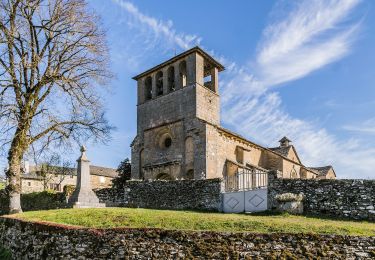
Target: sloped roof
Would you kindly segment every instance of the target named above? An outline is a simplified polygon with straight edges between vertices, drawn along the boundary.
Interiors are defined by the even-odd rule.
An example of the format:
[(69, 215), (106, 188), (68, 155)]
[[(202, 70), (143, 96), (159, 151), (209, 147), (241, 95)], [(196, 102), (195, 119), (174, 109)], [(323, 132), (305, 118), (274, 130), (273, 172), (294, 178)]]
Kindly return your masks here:
[(287, 157), (290, 150), (292, 146), (288, 146), (284, 147), (278, 147), (268, 148), (271, 150), (283, 156)]
[(301, 164), (302, 164), (297, 152), (294, 146), (292, 145), (288, 145), (290, 146), (286, 146), (282, 147), (281, 146), (277, 147), (269, 148), (268, 149), (281, 155), (288, 158), (288, 153), (289, 155), (290, 150), (294, 150), (293, 151), (296, 156), (297, 161)]
[(118, 171), (117, 173), (116, 169), (103, 167), (99, 166), (90, 165), (90, 174), (93, 175), (109, 177), (114, 178), (118, 176)]
[(217, 61), (210, 55), (202, 49), (200, 47), (196, 46), (162, 63), (149, 69), (146, 71), (133, 77), (134, 80), (138, 80), (140, 78), (144, 76), (160, 69), (192, 53), (197, 52), (205, 58), (205, 59), (218, 68), (219, 72), (225, 70), (224, 66)]
[[(92, 175), (108, 177), (114, 178), (118, 176), (118, 171), (117, 173), (116, 169), (98, 166), (92, 165), (90, 165), (90, 174)], [(22, 178), (27, 179), (40, 179), (40, 175), (36, 174), (38, 167), (33, 166), (29, 168), (32, 170), (29, 174), (24, 174), (23, 173)], [(76, 168), (70, 168), (71, 171), (67, 172), (66, 170), (65, 175), (77, 175), (77, 171)]]
[(310, 169), (317, 172), (319, 175), (320, 176), (326, 176), (328, 173), (330, 169), (332, 169), (336, 177), (336, 175), (334, 171), (332, 166), (330, 165), (327, 166), (317, 167), (307, 167)]
[(22, 179), (37, 180), (42, 180), (43, 178), (43, 177), (34, 173), (30, 173), (28, 174), (22, 174), (21, 177)]
[(286, 142), (291, 142), (290, 138), (289, 140), (285, 135), (283, 138), (279, 140), (279, 142), (283, 142), (288, 141)]

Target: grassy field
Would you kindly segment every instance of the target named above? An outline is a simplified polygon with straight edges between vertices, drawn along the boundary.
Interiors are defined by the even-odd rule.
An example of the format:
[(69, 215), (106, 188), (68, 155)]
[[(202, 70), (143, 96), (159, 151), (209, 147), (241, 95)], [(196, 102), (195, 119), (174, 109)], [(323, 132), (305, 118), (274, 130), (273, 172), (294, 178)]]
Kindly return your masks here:
[(266, 216), (239, 214), (206, 213), (186, 211), (155, 210), (147, 209), (116, 208), (106, 208), (102, 209), (68, 209), (27, 212), (12, 216), (29, 221), (44, 221), (79, 226), (98, 228), (129, 227), (134, 228), (156, 228), (180, 230), (201, 230), (224, 231), (231, 231), (238, 232), (242, 231), (263, 233), (268, 232), (306, 233), (323, 234), (331, 234), (373, 236), (375, 235), (375, 223), (348, 221), (332, 220), (310, 217), (286, 215), (270, 215)]

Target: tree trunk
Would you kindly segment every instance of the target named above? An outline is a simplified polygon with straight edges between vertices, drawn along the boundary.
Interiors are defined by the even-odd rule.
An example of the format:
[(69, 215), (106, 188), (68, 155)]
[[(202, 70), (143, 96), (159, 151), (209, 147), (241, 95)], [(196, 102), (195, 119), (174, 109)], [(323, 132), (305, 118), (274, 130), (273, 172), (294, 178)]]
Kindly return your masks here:
[(21, 159), (22, 157), (15, 153), (10, 152), (9, 163), (9, 169), (7, 173), (7, 176), (9, 180), (9, 184), (7, 190), (8, 190), (9, 200), (9, 213), (11, 214), (18, 213), (22, 212), (20, 196), (21, 192)]

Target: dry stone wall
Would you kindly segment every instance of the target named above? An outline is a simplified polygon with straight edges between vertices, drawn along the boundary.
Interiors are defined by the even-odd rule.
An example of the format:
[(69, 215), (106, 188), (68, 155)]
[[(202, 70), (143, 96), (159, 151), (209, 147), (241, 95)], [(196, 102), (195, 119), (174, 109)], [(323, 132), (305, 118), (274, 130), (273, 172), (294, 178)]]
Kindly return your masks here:
[(214, 232), (180, 231), (153, 229), (88, 229), (38, 223), (29, 223), (7, 218), (0, 218), (0, 240), (12, 253), (14, 259), (370, 259), (375, 257), (375, 237), (366, 237), (327, 235), (289, 234), (266, 234), (244, 233)]
[(297, 194), (302, 193), (305, 195), (304, 204), (304, 213), (318, 215), (328, 215), (330, 216), (375, 221), (375, 180), (341, 179), (329, 179), (325, 180), (305, 179), (286, 179), (276, 178), (274, 173), (269, 174), (269, 185), (268, 189), (269, 197), (269, 209), (275, 209), (278, 202), (274, 199), (277, 194), (288, 193), (288, 192)]
[(107, 206), (118, 206), (133, 207), (180, 210), (185, 209), (215, 211), (219, 211), (221, 207), (221, 194), (222, 184), (221, 179), (209, 179), (205, 180), (190, 180), (168, 181), (128, 181), (122, 189), (105, 189), (97, 190), (96, 193), (99, 198), (101, 203), (106, 203)]

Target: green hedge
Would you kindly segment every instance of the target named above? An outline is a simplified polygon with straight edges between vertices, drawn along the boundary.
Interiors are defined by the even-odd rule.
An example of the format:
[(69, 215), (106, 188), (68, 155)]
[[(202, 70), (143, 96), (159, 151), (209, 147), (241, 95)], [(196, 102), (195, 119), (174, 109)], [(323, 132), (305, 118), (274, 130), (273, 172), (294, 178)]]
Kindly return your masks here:
[[(37, 192), (26, 194), (21, 194), (21, 204), (23, 211), (47, 210), (52, 209), (58, 209), (67, 207), (66, 200), (64, 193), (57, 193), (53, 191), (45, 191), (41, 192)], [(5, 192), (6, 191), (0, 190), (0, 216), (7, 213), (9, 201)]]
[(12, 260), (12, 258), (11, 254), (9, 250), (3, 247), (4, 246), (0, 244), (0, 259), (5, 260)]
[(7, 213), (8, 201), (5, 190), (0, 190), (0, 215), (6, 214)]
[(26, 194), (22, 194), (21, 197), (21, 205), (23, 210), (25, 211), (46, 210), (53, 209), (66, 208), (66, 206), (65, 197), (63, 193), (57, 193), (53, 191), (45, 191), (41, 192), (37, 192)]

